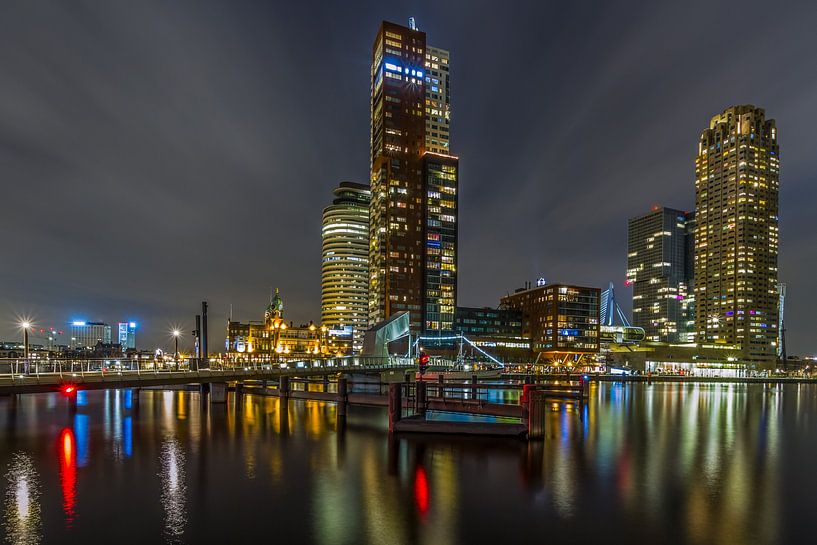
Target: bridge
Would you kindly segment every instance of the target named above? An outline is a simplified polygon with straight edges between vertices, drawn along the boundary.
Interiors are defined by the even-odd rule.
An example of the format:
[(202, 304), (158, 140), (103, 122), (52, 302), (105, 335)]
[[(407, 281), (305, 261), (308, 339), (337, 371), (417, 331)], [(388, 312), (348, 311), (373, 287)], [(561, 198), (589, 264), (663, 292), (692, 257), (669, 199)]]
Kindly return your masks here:
[(341, 373), (379, 373), (399, 370), (404, 371), (414, 366), (413, 359), (401, 357), (371, 358), (363, 357), (348, 357), (261, 364), (248, 364), (244, 366), (226, 365), (213, 359), (209, 368), (191, 369), (189, 363), (162, 369), (158, 364), (123, 360), (50, 360), (46, 361), (22, 360), (0, 360), (0, 395), (40, 393), (60, 391), (66, 387), (83, 390), (147, 387), (152, 386), (173, 386), (187, 384), (208, 384), (234, 382), (278, 380), (282, 377), (302, 377), (325, 376)]

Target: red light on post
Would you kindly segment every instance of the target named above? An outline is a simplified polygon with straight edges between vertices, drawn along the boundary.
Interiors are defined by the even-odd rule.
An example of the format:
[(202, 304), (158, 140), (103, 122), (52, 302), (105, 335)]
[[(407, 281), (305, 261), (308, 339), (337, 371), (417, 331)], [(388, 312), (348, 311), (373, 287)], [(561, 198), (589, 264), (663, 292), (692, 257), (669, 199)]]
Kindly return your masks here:
[(70, 396), (75, 394), (77, 390), (75, 385), (67, 384), (62, 386), (61, 387), (61, 393), (66, 396)]

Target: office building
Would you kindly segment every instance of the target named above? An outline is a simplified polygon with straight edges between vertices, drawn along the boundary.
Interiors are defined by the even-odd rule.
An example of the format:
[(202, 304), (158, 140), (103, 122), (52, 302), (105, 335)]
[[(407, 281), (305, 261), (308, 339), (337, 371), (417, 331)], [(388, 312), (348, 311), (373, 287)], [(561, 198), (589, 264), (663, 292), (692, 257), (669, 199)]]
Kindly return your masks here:
[(110, 325), (100, 322), (73, 321), (70, 325), (70, 347), (74, 349), (95, 348), (99, 342), (105, 345), (112, 344), (112, 329)]
[(521, 312), (522, 336), (530, 338), (532, 352), (542, 354), (554, 363), (580, 363), (585, 356), (599, 353), (600, 309), (600, 289), (559, 284), (542, 284), (535, 287), (528, 285), (501, 299), (500, 308)]
[(122, 322), (118, 323), (118, 342), (122, 349), (122, 350), (135, 349), (136, 347), (135, 337), (137, 324), (131, 321), (132, 322)]
[(649, 214), (629, 219), (628, 232), (628, 249), (627, 282), (633, 289), (632, 326), (644, 328), (646, 341), (672, 343), (694, 343), (692, 277), (693, 273), (691, 248), (694, 241), (694, 214), (665, 207), (655, 207)]
[(352, 349), (356, 354), (362, 348), (363, 332), (368, 328), (369, 246), (369, 205), (371, 194), (368, 186), (350, 182), (343, 182), (334, 190), (335, 200), (323, 211), (322, 234), (321, 300), (321, 323), (334, 331), (341, 331), (351, 337)]
[(771, 366), (776, 358), (778, 338), (778, 221), (779, 151), (775, 121), (766, 118), (764, 110), (749, 104), (729, 108), (712, 118), (708, 127), (701, 134), (696, 161), (696, 219), (694, 261), (694, 277), (696, 341), (736, 346), (744, 362)]
[(442, 50), (426, 47), (426, 35), (412, 23), (409, 28), (383, 21), (374, 42), (371, 70), (371, 166), (369, 326), (374, 325), (401, 311), (410, 312), (410, 328), (413, 334), (439, 334), (452, 331), (456, 304), (458, 159), (449, 153), (449, 121), (450, 115), (448, 54)]
[(497, 309), (486, 307), (457, 307), (456, 309), (454, 329), (456, 333), (471, 337), (487, 336), (522, 337), (522, 314), (519, 310), (505, 309)]

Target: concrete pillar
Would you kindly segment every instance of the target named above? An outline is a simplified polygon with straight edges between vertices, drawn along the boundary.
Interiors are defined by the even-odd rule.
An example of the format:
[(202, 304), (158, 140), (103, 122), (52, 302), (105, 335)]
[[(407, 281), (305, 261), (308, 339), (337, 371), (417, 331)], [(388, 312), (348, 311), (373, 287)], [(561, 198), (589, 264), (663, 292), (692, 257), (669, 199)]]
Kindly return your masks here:
[(401, 419), (402, 413), (402, 397), (403, 385), (400, 383), (389, 384), (388, 397), (388, 401), (389, 431), (390, 433), (394, 431), (394, 424)]
[(289, 376), (281, 376), (279, 380), (279, 397), (288, 399), (290, 390)]
[(427, 382), (421, 380), (416, 382), (416, 410), (417, 414), (424, 416), (426, 414), (427, 400)]
[(345, 416), (347, 408), (348, 400), (348, 377), (340, 377), (338, 380), (338, 416)]
[(227, 383), (210, 383), (211, 394), (210, 398), (212, 403), (227, 403)]

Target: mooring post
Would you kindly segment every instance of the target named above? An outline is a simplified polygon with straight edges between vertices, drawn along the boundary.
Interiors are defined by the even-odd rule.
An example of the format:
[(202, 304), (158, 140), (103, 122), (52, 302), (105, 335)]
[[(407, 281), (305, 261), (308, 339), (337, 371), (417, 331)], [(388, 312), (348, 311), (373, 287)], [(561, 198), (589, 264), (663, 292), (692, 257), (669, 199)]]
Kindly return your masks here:
[(71, 392), (67, 394), (69, 405), (69, 412), (72, 414), (77, 412), (77, 391), (75, 387)]
[(279, 380), (278, 395), (282, 398), (288, 398), (290, 389), (289, 378), (288, 376), (281, 376)]
[(527, 392), (527, 431), (529, 440), (538, 440), (543, 439), (545, 434), (546, 406), (545, 400), (543, 392), (532, 389)]
[(416, 413), (420, 415), (425, 416), (426, 412), (427, 400), (427, 382), (423, 380), (416, 381)]
[(402, 413), (402, 393), (403, 385), (400, 383), (390, 383), (388, 387), (388, 399), (389, 433), (393, 432), (396, 421), (397, 422), (401, 419)]
[(329, 376), (327, 375), (323, 375), (323, 390), (325, 393), (329, 391)]
[(581, 382), (582, 390), (581, 395), (583, 401), (588, 399), (589, 397), (590, 385), (590, 381), (588, 376), (582, 376)]
[(348, 377), (340, 377), (338, 380), (338, 416), (345, 416), (347, 407), (348, 397)]
[(438, 376), (438, 397), (443, 400), (445, 396), (444, 392), (444, 388), (445, 378), (444, 376), (441, 372)]

